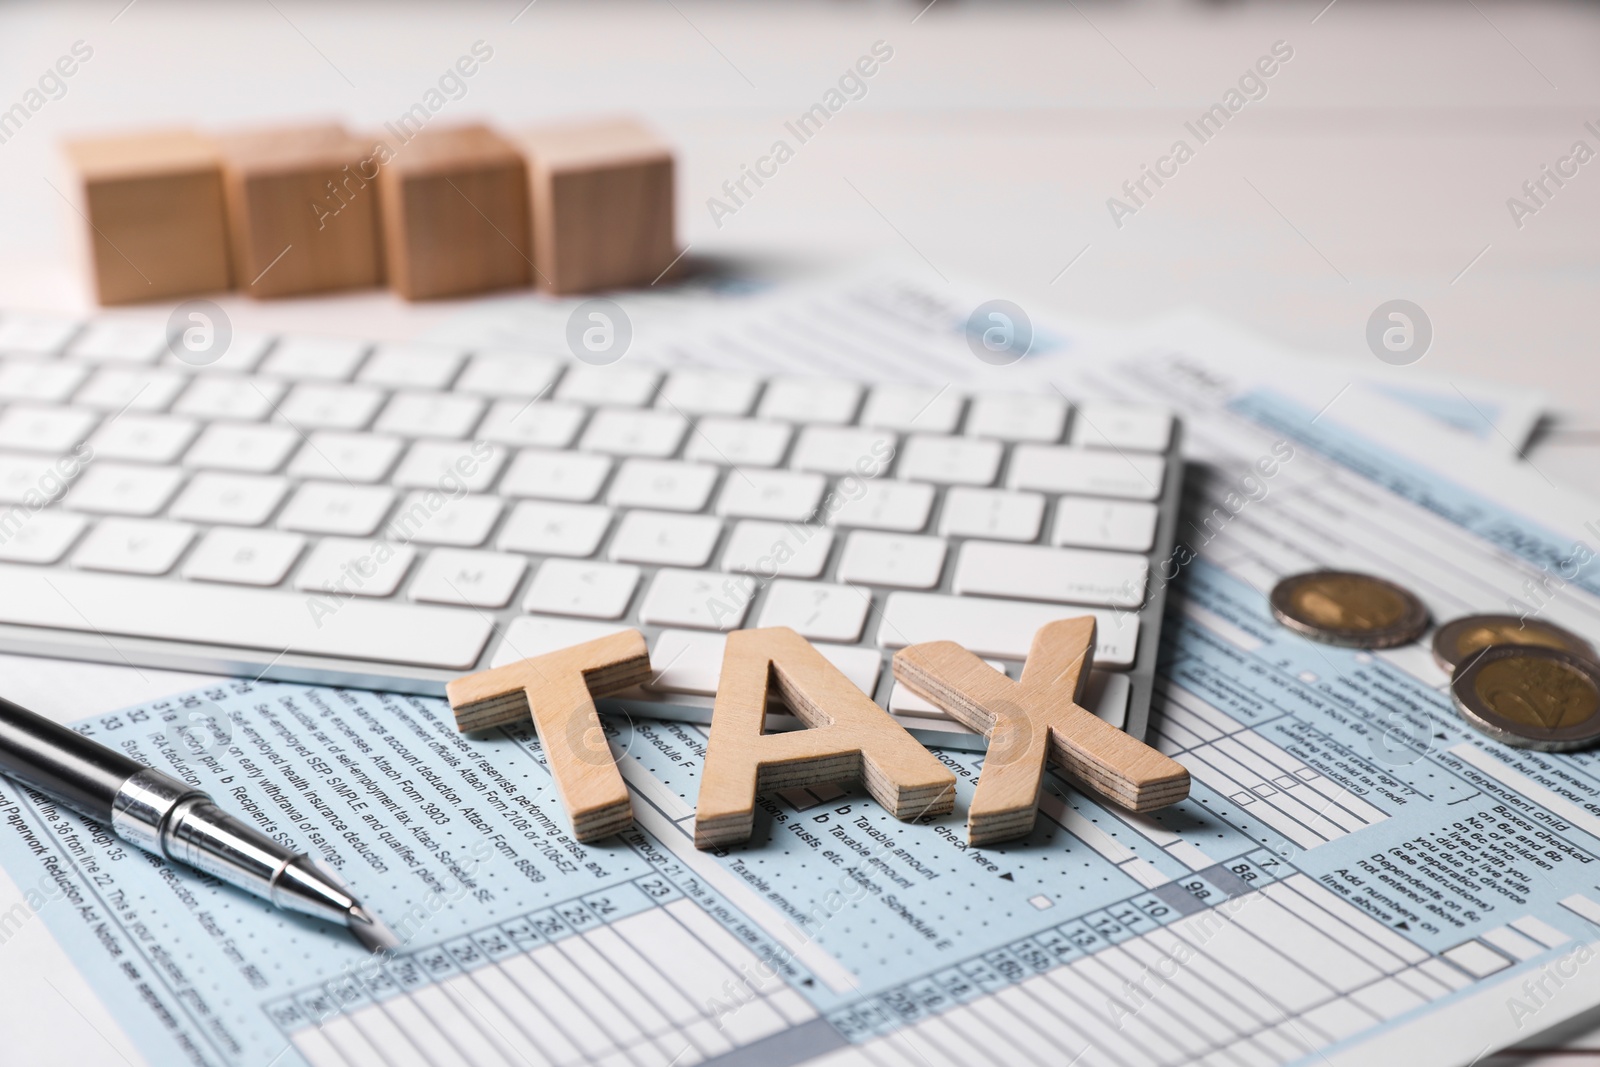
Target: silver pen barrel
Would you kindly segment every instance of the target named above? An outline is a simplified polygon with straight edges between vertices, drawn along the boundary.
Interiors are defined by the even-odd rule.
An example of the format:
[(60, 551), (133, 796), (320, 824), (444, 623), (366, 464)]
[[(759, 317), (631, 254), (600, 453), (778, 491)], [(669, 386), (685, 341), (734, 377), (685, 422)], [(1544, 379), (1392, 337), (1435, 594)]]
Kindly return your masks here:
[(286, 910), (346, 926), (370, 950), (393, 948), (398, 944), (390, 932), (353, 895), (341, 880), (318, 867), (309, 857), (283, 845), (220, 809), (207, 794), (0, 698), (0, 771), (109, 826), (119, 837), (147, 851), (200, 870)]
[(315, 867), (307, 856), (285, 846), (219, 809), (209, 796), (157, 771), (147, 769), (137, 772), (121, 785), (113, 806), (111, 825), (118, 836), (144, 849), (195, 868), (288, 910), (344, 925), (351, 909), (360, 906), (339, 880)]

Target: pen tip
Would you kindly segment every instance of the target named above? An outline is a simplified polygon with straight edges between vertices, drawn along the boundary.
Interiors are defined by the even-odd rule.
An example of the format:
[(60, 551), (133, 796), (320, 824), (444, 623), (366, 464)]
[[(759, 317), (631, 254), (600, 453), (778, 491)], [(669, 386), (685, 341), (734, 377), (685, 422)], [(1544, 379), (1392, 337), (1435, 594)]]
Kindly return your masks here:
[(399, 940), (385, 924), (361, 904), (353, 904), (348, 911), (347, 925), (359, 942), (370, 951), (375, 952), (396, 950), (400, 944)]

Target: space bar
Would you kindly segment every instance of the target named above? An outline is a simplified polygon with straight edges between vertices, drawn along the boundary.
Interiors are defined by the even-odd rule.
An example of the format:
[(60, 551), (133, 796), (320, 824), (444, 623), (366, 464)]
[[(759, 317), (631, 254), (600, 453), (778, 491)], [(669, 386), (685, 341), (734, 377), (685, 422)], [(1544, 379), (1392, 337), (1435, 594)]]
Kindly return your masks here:
[(314, 603), (307, 594), (0, 564), (0, 623), (269, 651), (454, 669), (474, 667), (491, 631), (490, 621), (473, 613), (456, 609), (350, 598), (327, 611), (336, 601), (322, 596)]

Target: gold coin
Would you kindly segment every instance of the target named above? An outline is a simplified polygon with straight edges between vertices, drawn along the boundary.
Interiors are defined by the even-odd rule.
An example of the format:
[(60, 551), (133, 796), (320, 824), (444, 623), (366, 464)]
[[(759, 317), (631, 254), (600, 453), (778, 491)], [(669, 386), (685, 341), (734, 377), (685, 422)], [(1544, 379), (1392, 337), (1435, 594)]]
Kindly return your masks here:
[(1596, 659), (1594, 649), (1582, 637), (1551, 623), (1509, 615), (1484, 614), (1462, 617), (1445, 624), (1436, 631), (1433, 640), (1434, 658), (1444, 670), (1451, 671), (1475, 652), (1496, 645), (1516, 645), (1560, 648), (1590, 659)]
[(1451, 691), (1458, 710), (1467, 722), (1491, 737), (1514, 746), (1550, 750), (1563, 750), (1587, 746), (1600, 738), (1600, 667), (1587, 658), (1562, 649), (1528, 645), (1497, 645), (1486, 648), (1462, 662), (1452, 677)]
[(1388, 580), (1355, 572), (1315, 571), (1283, 579), (1274, 588), (1269, 599), (1277, 621), (1308, 638), (1345, 647), (1387, 648), (1415, 641), (1426, 629), (1429, 615), (1417, 596)]

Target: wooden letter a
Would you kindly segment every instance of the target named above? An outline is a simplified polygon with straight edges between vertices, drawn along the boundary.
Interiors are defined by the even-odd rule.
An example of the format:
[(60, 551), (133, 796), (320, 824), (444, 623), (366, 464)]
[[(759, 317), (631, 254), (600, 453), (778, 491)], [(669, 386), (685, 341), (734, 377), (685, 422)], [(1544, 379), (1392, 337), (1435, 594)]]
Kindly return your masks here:
[(895, 654), (893, 667), (896, 678), (964, 725), (989, 737), (989, 747), (969, 812), (969, 844), (984, 845), (1028, 835), (1034, 824), (1046, 754), (1062, 769), (1091, 790), (1122, 807), (1141, 812), (1175, 803), (1189, 795), (1189, 774), (1180, 764), (1079, 707), (1094, 647), (1095, 619), (1088, 616), (1050, 622), (1036, 632), (1019, 682), (1012, 681), (957, 644), (943, 641), (912, 645)]
[[(695, 845), (703, 849), (744, 842), (752, 834), (756, 794), (828, 782), (862, 779), (873, 798), (899, 820), (950, 814), (954, 803), (954, 775), (799, 634), (785, 626), (732, 632), (727, 639), (695, 816)], [(772, 734), (763, 733), (769, 684), (774, 682), (789, 707), (808, 729)]]
[(644, 636), (638, 630), (628, 630), (536, 657), (452, 680), (446, 690), (461, 733), (515, 722), (531, 716), (560, 797), (580, 842), (594, 842), (625, 829), (632, 821), (630, 797), (600, 725), (593, 698), (648, 681), (652, 673)]

